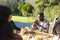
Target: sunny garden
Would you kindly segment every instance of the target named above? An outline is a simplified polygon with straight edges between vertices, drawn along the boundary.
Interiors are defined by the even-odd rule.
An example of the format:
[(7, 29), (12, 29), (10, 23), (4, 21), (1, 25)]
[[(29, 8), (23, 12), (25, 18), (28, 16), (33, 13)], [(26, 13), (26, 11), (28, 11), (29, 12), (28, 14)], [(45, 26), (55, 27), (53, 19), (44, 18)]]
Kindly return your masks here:
[[(13, 4), (10, 3), (11, 5), (8, 5), (12, 9), (12, 12), (13, 14), (12, 14), (12, 19), (13, 21), (17, 21), (17, 22), (26, 22), (26, 23), (33, 24), (34, 21), (34, 19), (38, 19), (38, 14), (39, 12), (43, 12), (44, 13), (44, 16), (46, 20), (48, 20), (49, 22), (52, 22), (54, 20), (54, 18), (56, 18), (56, 17), (60, 17), (60, 0), (34, 0), (34, 5), (32, 5), (29, 3), (28, 2), (21, 2), (20, 0), (18, 0), (17, 5)], [(42, 33), (42, 32), (39, 34), (39, 31), (31, 29), (30, 30), (28, 29), (28, 31), (27, 30), (22, 30), (22, 32), (25, 32), (25, 33), (23, 33), (24, 35), (21, 36), (26, 36), (24, 37), (26, 39), (28, 40), (29, 38), (34, 38), (34, 36), (35, 36), (36, 40), (40, 40), (40, 38), (43, 38), (44, 37), (45, 40), (46, 38), (51, 38), (53, 36), (46, 33)], [(8, 1), (2, 1), (3, 3)], [(33, 35), (31, 34), (32, 31), (33, 31)], [(29, 34), (29, 33), (31, 33)], [(33, 35), (35, 35), (33, 36)], [(44, 36), (44, 35), (46, 35)], [(15, 1), (14, 1), (15, 2)], [(24, 28), (24, 27), (23, 27)], [(29, 36), (28, 36), (29, 35)], [(32, 35), (32, 36), (31, 35)], [(27, 36), (27, 37), (26, 37)], [(26, 38), (25, 37), (26, 37)], [(28, 38), (28, 39), (27, 39)], [(42, 39), (41, 39), (42, 40)], [(49, 39), (48, 40), (49, 40)], [(51, 40), (51, 39), (50, 40)]]

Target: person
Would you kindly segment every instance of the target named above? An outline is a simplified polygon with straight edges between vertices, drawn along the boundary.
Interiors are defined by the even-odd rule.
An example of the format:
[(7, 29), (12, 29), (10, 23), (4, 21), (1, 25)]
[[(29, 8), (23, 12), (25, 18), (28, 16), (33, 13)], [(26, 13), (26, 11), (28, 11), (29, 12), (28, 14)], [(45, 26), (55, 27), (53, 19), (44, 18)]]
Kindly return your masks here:
[(34, 20), (34, 22), (32, 26), (30, 27), (33, 28), (36, 30), (38, 30), (38, 22), (37, 24), (38, 20)]
[(13, 25), (14, 29), (18, 30), (22, 30), (16, 26), (13, 20), (11, 20), (11, 24)]
[(44, 13), (43, 12), (39, 12), (38, 19), (39, 17), (38, 22), (40, 27), (42, 27), (42, 28), (41, 32), (42, 31), (48, 32), (49, 28), (49, 22), (45, 19), (44, 18)]
[[(12, 12), (10, 8), (9, 7), (0, 5), (0, 40), (23, 40), (21, 36), (16, 35), (13, 33), (13, 29), (14, 29), (10, 21), (12, 17)], [(18, 36), (18, 37), (17, 38), (17, 36)]]
[(31, 27), (32, 28), (35, 30), (37, 30), (41, 31), (42, 28), (40, 27), (37, 19), (35, 19), (34, 22)]
[(53, 32), (52, 32), (54, 36), (52, 40), (60, 40), (60, 17), (58, 17), (56, 18), (54, 23), (55, 23), (53, 30)]

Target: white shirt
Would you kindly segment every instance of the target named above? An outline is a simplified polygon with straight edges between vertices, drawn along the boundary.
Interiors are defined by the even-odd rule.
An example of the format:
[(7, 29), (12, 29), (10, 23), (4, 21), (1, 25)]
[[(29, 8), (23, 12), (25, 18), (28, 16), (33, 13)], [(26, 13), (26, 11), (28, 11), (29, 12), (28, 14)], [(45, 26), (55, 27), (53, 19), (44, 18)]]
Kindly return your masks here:
[(55, 35), (52, 40), (59, 40), (59, 37)]
[(38, 26), (39, 25), (35, 26), (31, 25), (31, 27), (35, 29), (36, 30), (37, 30), (41, 31), (42, 27)]
[(40, 20), (38, 21), (39, 25), (40, 25), (48, 30), (49, 26), (49, 22), (46, 20), (45, 20), (41, 22)]

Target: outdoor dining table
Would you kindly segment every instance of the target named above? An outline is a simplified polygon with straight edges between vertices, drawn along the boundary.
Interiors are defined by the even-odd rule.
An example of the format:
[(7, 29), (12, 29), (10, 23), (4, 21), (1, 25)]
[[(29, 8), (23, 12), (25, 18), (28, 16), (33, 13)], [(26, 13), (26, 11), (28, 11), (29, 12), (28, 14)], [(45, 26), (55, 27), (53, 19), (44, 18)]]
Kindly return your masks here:
[(26, 34), (22, 35), (23, 39), (24, 40), (29, 40), (33, 38), (35, 38), (37, 40), (52, 40), (53, 35), (51, 34), (46, 33), (37, 31), (36, 29), (34, 32), (30, 32)]

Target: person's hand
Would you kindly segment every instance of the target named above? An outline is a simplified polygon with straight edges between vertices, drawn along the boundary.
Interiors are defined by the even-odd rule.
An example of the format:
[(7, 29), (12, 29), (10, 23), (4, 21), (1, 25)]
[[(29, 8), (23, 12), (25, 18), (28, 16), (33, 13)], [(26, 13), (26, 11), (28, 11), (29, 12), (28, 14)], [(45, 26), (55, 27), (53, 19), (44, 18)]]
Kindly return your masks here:
[(47, 30), (43, 29), (43, 32), (46, 33), (47, 33)]

